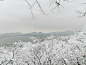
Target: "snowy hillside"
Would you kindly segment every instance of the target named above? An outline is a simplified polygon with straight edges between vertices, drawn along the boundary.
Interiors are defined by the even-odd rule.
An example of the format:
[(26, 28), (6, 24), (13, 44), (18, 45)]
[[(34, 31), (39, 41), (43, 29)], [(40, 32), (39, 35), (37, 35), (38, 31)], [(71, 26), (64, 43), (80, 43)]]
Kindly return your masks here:
[(33, 38), (34, 44), (30, 43), (32, 42), (24, 42), (20, 41), (17, 43), (18, 42), (13, 43), (13, 45), (4, 46), (0, 47), (0, 65), (86, 65), (86, 26), (85, 26), (81, 29), (82, 30), (78, 32), (73, 35), (66, 37), (68, 36), (57, 37), (53, 36), (47, 37), (48, 38), (44, 41), (40, 42), (41, 41), (35, 38), (36, 37), (31, 37), (32, 40)]

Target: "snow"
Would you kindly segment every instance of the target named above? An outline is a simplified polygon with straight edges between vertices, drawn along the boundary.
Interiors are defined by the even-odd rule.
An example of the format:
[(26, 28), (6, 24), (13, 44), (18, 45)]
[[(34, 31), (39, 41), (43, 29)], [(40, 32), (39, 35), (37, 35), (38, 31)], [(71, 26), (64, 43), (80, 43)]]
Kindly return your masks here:
[(12, 46), (8, 45), (10, 46), (4, 46), (0, 47), (0, 65), (86, 65), (86, 26), (84, 26), (80, 31), (75, 33), (74, 35), (68, 36), (60, 36), (62, 37), (52, 36), (52, 34), (49, 38), (48, 36), (47, 39), (45, 41), (41, 42), (35, 37), (31, 37), (31, 38), (34, 42), (34, 44), (31, 43), (33, 42), (25, 42), (21, 41), (13, 43), (13, 45)]

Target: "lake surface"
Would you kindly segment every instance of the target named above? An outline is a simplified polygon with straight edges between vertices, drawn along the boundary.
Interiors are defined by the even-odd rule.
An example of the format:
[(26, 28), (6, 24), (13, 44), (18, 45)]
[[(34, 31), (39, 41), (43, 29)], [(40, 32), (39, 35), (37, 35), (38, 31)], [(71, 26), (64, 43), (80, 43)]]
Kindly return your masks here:
[(20, 41), (19, 40), (27, 42), (29, 41), (29, 36), (13, 36), (11, 37), (4, 37), (0, 38), (0, 44), (5, 44), (12, 43)]

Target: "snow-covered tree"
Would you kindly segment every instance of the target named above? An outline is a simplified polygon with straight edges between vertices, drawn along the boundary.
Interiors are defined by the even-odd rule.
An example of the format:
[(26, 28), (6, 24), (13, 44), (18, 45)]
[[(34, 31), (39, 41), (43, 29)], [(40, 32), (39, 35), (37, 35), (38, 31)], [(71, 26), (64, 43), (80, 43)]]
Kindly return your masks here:
[[(51, 36), (47, 38), (50, 38), (43, 41), (44, 42), (40, 42), (38, 41), (34, 43), (36, 44), (32, 44), (32, 42), (23, 42), (21, 41), (13, 43), (13, 45), (5, 46), (0, 47), (0, 65), (86, 65), (86, 26), (84, 26), (80, 31), (75, 33), (74, 35), (68, 36), (64, 37), (66, 36), (57, 37)], [(34, 40), (39, 40), (34, 38), (36, 37), (31, 38), (33, 37), (30, 38)]]

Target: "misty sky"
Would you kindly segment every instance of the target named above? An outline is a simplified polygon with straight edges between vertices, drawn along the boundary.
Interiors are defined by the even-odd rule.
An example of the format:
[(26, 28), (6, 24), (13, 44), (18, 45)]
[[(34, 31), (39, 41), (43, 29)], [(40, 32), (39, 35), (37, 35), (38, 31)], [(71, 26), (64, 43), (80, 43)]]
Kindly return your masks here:
[[(86, 26), (86, 17), (82, 17), (80, 18), (77, 16), (81, 16), (74, 10), (79, 10), (84, 12), (86, 7), (86, 5), (81, 4), (85, 2), (85, 0), (76, 0), (73, 2), (67, 3), (69, 2), (62, 2), (61, 0), (61, 3), (63, 7), (58, 8), (60, 9), (60, 14), (58, 10), (59, 9), (56, 9), (52, 11), (52, 7), (53, 8), (55, 7), (53, 3), (49, 9), (49, 4), (48, 0), (42, 0), (44, 1), (40, 0), (42, 1), (39, 0), (40, 3), (42, 7), (46, 14), (50, 14), (47, 16), (42, 14), (42, 13), (38, 7), (38, 5), (35, 5), (32, 10), (33, 10), (33, 13), (36, 19), (37, 20), (32, 20), (32, 16), (28, 7), (27, 3), (23, 0), (3, 0), (5, 1), (0, 1), (0, 34), (3, 33), (18, 32), (24, 33), (37, 32), (45, 32), (43, 33), (51, 32), (60, 31), (58, 32), (69, 30), (80, 30), (85, 24)], [(35, 1), (33, 0), (27, 0), (30, 1), (31, 4)]]

